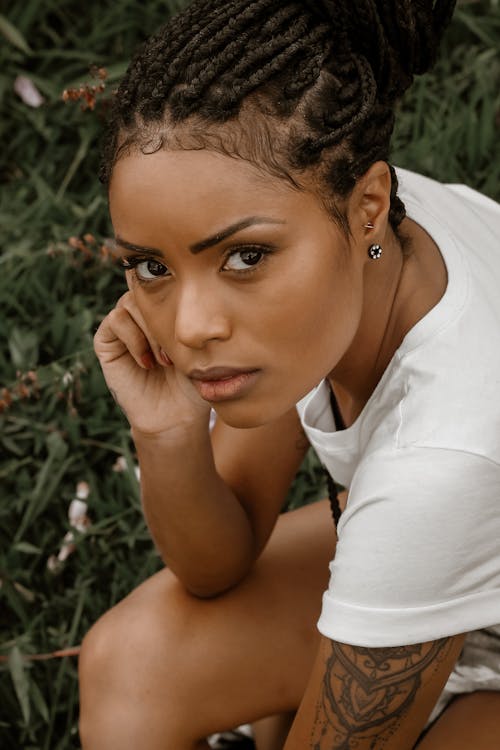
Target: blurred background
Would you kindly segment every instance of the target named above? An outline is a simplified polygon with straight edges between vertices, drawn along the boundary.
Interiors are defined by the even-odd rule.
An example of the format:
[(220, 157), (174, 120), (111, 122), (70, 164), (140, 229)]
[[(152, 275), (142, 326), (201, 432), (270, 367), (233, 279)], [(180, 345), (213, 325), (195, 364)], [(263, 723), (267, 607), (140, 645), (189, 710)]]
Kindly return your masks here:
[[(110, 254), (106, 195), (97, 178), (100, 134), (110, 98), (135, 46), (184, 4), (181, 0), (126, 0), (78, 2), (74, 0), (0, 0), (0, 689), (0, 750), (64, 750), (80, 747), (77, 730), (78, 696), (75, 650), (87, 629), (101, 614), (161, 566), (141, 516), (134, 455), (127, 425), (109, 396), (92, 353), (92, 337), (99, 323), (126, 286)], [(393, 162), (444, 181), (465, 183), (500, 201), (500, 5), (498, 0), (460, 1), (435, 71), (417, 81), (401, 105), (393, 145)], [(314, 456), (309, 454), (288, 497), (290, 508), (313, 500), (324, 492), (322, 473)]]

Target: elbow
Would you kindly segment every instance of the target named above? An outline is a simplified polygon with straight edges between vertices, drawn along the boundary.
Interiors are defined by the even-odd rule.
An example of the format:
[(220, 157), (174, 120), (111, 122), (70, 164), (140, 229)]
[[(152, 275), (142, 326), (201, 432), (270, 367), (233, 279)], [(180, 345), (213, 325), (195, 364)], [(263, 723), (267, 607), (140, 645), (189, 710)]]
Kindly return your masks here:
[(252, 570), (256, 560), (254, 547), (245, 549), (243, 545), (231, 549), (232, 553), (222, 559), (220, 555), (210, 554), (204, 556), (201, 561), (199, 557), (180, 560), (168, 555), (161, 555), (164, 565), (171, 570), (187, 593), (196, 598), (202, 600), (215, 599), (224, 595), (241, 584)]
[(236, 575), (230, 577), (224, 576), (224, 578), (201, 581), (181, 581), (182, 585), (191, 596), (201, 600), (213, 600), (221, 597), (239, 586), (245, 580), (251, 569), (250, 567)]

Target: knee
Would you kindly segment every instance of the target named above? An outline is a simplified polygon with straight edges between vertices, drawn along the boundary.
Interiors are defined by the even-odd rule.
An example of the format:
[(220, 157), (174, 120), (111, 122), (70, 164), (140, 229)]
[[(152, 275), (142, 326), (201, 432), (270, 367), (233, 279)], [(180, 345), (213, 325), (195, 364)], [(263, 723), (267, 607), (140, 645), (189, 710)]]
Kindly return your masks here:
[(100, 747), (100, 737), (108, 734), (109, 717), (121, 716), (121, 709), (125, 702), (123, 692), (118, 685), (121, 675), (120, 660), (127, 661), (127, 655), (122, 650), (122, 640), (125, 615), (123, 607), (117, 606), (102, 616), (92, 627), (83, 640), (81, 647), (78, 666), (79, 678), (80, 702), (79, 730), (83, 747)]
[(113, 643), (113, 627), (112, 623), (115, 619), (110, 612), (99, 619), (84, 638), (81, 647), (78, 666), (79, 678), (80, 702), (79, 730), (82, 744), (84, 748), (98, 746), (97, 737), (102, 730), (101, 725), (102, 721), (101, 717), (109, 713), (114, 713), (113, 701), (119, 701), (119, 696), (115, 695), (114, 691), (109, 689), (112, 682), (114, 671), (114, 661), (117, 657), (116, 643)]
[[(185, 631), (185, 612), (189, 597), (172, 574), (163, 571), (144, 583), (102, 616), (92, 627), (83, 640), (79, 662), (80, 681), (84, 689), (88, 683), (94, 689), (104, 684), (108, 690), (113, 683), (119, 684), (122, 691), (138, 685), (136, 677), (142, 672), (153, 675), (156, 668), (170, 674), (175, 666), (175, 662), (182, 650)], [(168, 671), (162, 668), (165, 661), (169, 662)], [(133, 675), (133, 679), (127, 680), (127, 675)]]
[(134, 706), (147, 704), (154, 710), (154, 696), (159, 694), (168, 706), (175, 707), (176, 683), (183, 671), (181, 660), (186, 648), (182, 614), (182, 601), (187, 602), (187, 597), (175, 580), (165, 581), (167, 571), (163, 571), (162, 585), (158, 587), (158, 581), (148, 581), (101, 617), (92, 627), (83, 640), (79, 661), (80, 703), (80, 730), (83, 742), (112, 716), (124, 716), (126, 720), (131, 719)]
[(80, 689), (84, 696), (88, 686), (89, 691), (94, 691), (99, 684), (111, 678), (114, 673), (113, 662), (118, 656), (116, 627), (120, 620), (110, 610), (95, 623), (84, 638), (81, 646), (78, 665)]

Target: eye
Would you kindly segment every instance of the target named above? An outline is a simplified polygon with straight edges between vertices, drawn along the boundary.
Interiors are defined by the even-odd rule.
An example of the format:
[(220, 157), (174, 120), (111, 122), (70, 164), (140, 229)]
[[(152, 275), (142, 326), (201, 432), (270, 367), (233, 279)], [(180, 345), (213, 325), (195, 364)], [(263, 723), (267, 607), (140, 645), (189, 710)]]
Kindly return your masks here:
[(258, 248), (248, 248), (232, 252), (227, 259), (225, 264), (222, 270), (242, 271), (246, 271), (259, 264), (264, 258), (267, 253), (264, 249)]
[(130, 258), (127, 258), (122, 261), (122, 265), (125, 270), (133, 270), (140, 281), (149, 281), (170, 275), (168, 268), (157, 260), (134, 257)]

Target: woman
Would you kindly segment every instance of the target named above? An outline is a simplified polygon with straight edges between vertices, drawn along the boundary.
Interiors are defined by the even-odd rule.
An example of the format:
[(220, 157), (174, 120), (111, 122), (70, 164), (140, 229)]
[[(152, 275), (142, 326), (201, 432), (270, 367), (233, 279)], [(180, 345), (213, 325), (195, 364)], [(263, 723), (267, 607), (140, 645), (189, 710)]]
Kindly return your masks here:
[[(297, 713), (284, 746), (288, 750), (469, 748), (488, 750), (498, 746), (500, 582), (498, 490), (500, 486), (498, 304), (500, 208), (467, 188), (451, 188), (387, 165), (395, 103), (417, 74), (429, 69), (455, 3), (360, 1), (197, 0), (146, 43), (131, 65), (117, 94), (102, 176), (109, 186), (110, 210), (129, 289), (99, 328), (94, 344), (110, 390), (128, 418), (139, 457), (144, 513), (166, 567), (103, 617), (86, 637), (81, 658), (83, 748), (203, 750), (211, 733), (276, 714)], [(310, 442), (333, 477), (349, 489), (332, 505), (339, 525), (337, 543), (325, 501), (279, 517), (288, 488)], [(210, 408), (217, 412), (215, 428), (209, 433)]]

